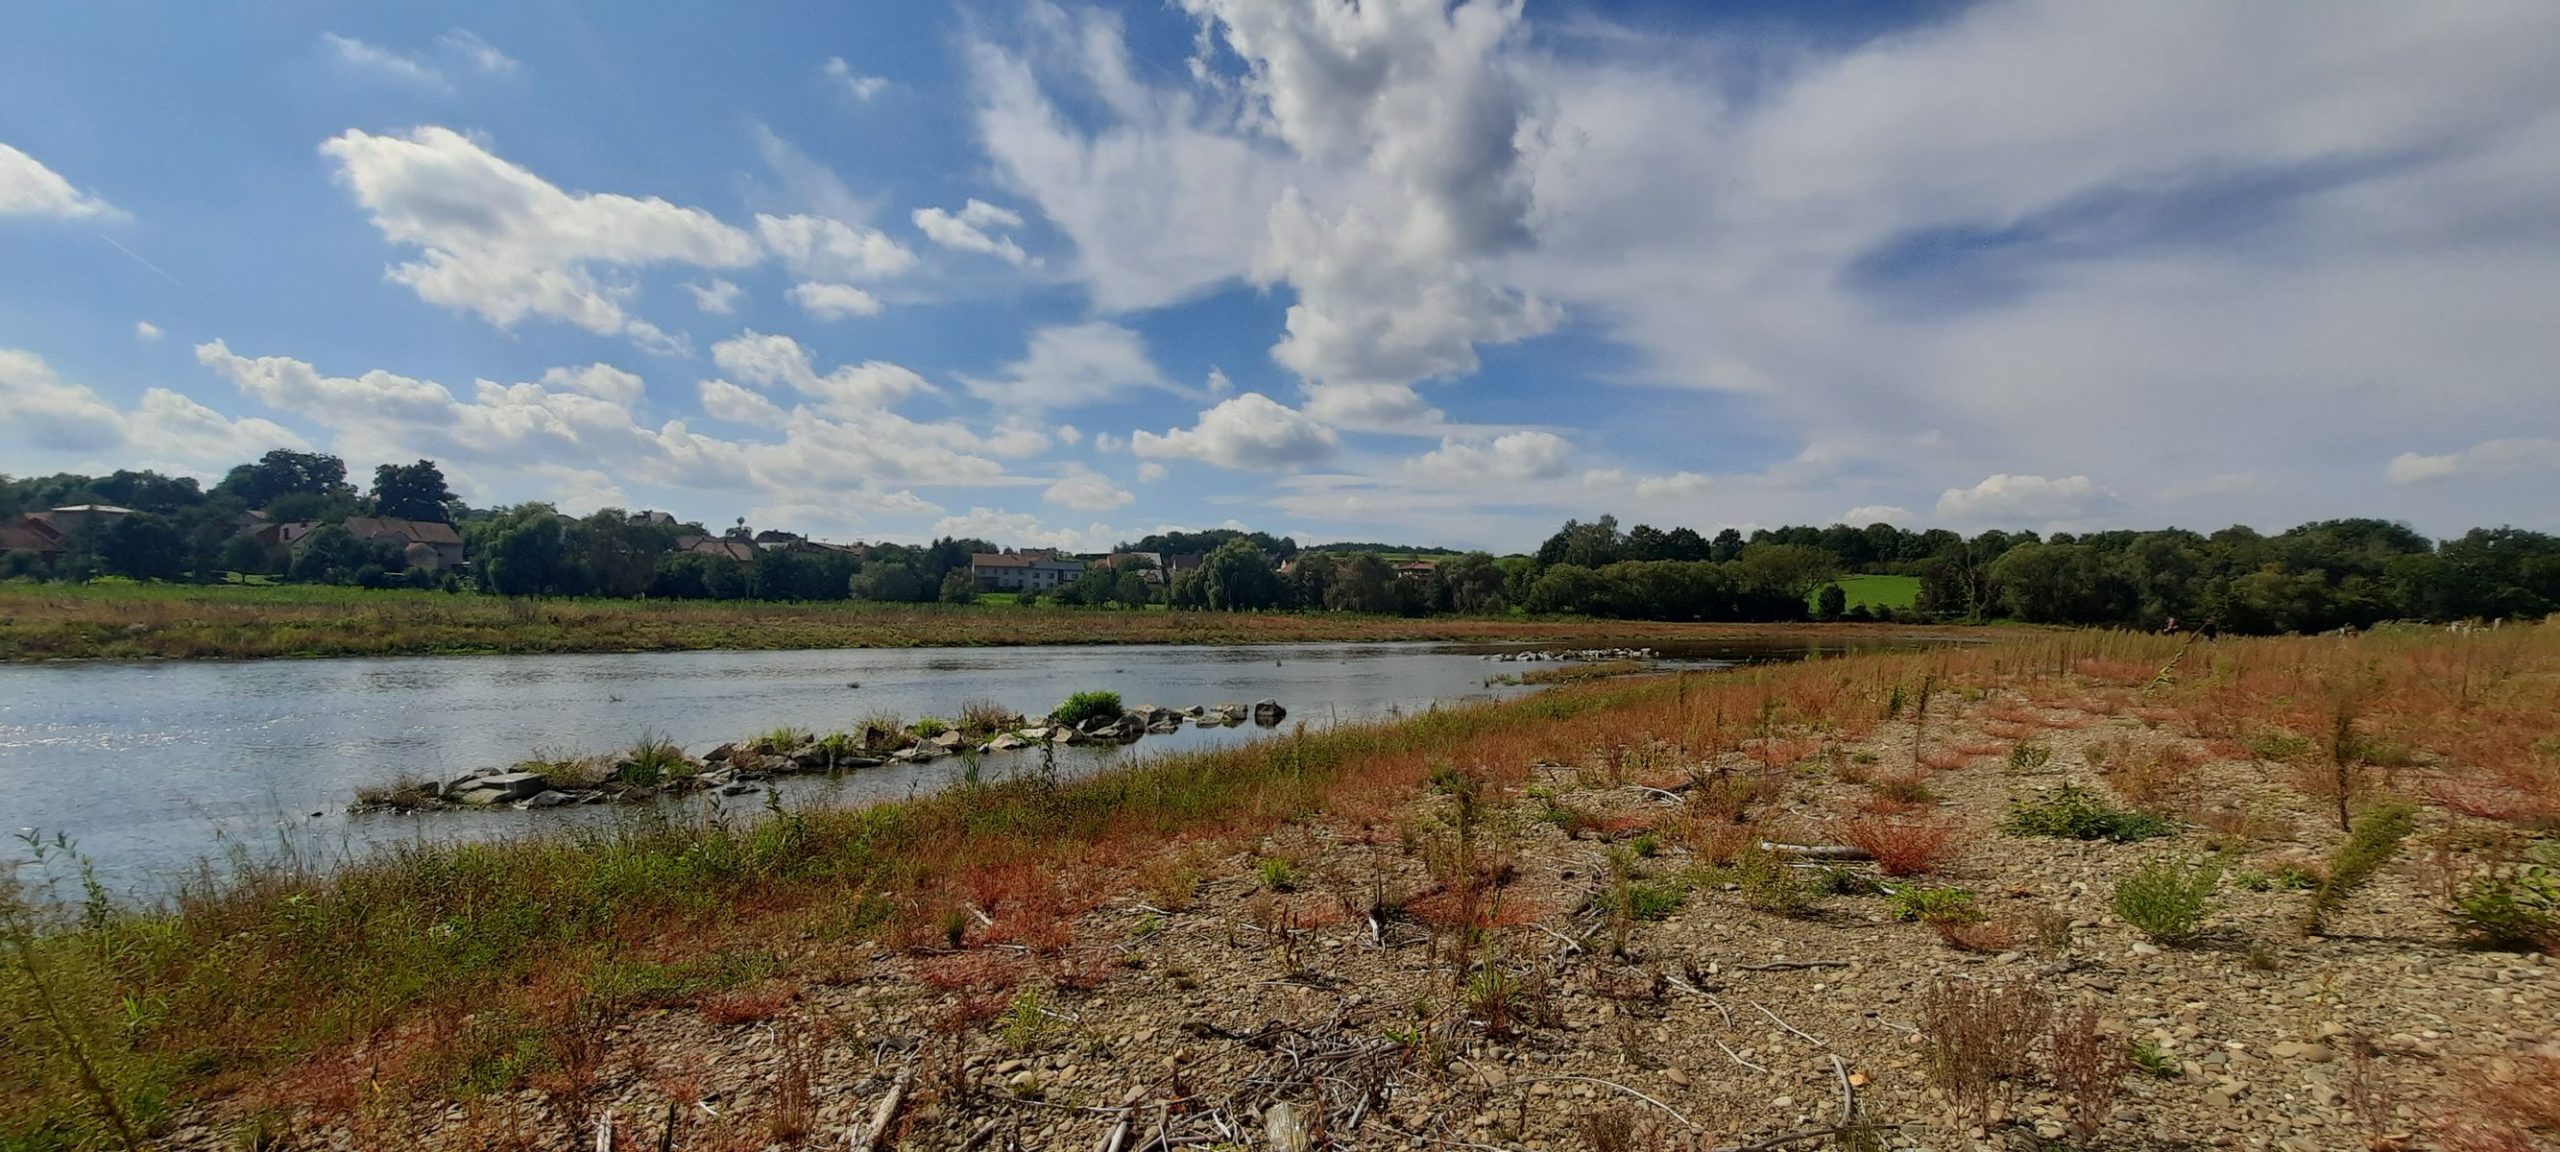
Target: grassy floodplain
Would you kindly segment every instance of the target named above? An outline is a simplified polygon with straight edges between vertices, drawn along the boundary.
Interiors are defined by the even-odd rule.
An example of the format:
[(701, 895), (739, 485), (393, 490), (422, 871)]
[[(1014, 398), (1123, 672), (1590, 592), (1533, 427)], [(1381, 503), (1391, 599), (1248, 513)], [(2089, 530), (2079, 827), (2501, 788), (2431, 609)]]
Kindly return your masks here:
[[(101, 582), (87, 585), (0, 583), (0, 660), (91, 659), (243, 659), (373, 655), (1095, 644), (1213, 644), (1417, 641), (1596, 641), (1640, 635), (1651, 642), (1708, 641), (1807, 631), (1803, 625), (1668, 624), (1555, 618), (1402, 617), (1323, 613), (1219, 613), (1024, 607), (1003, 599), (971, 605), (508, 598), (476, 594), (301, 585), (192, 585)], [(1820, 635), (1844, 637), (1912, 632), (1894, 627), (1826, 626)]]
[[(1568, 686), (1533, 696), (1151, 760), (1078, 781), (1035, 775), (867, 809), (794, 812), (754, 821), (653, 819), (563, 837), (396, 849), (344, 865), (269, 864), (202, 878), (166, 906), (139, 910), (81, 894), (77, 862), (57, 856), (20, 879), (55, 878), (57, 906), (17, 893), (0, 913), (0, 1148), (120, 1147), (210, 1099), (253, 1128), (271, 1111), (312, 1123), (385, 1123), (447, 1100), (546, 1099), (573, 1115), (615, 1022), (751, 986), (827, 987), (874, 978), (881, 957), (1069, 956), (1084, 913), (1113, 893), (1154, 891), (1171, 863), (1228, 857), (1291, 828), (1392, 846), (1394, 807), (1462, 776), (1487, 797), (1514, 795), (1544, 766), (1586, 764), (1688, 790), (1647, 835), (1703, 862), (1765, 836), (1805, 835), (1779, 801), (1799, 790), (1863, 779), (1900, 810), (1988, 765), (2031, 763), (2042, 733), (2110, 723), (2162, 734), (2191, 752), (2105, 765), (2103, 788), (2230, 852), (2283, 832), (2216, 810), (2192, 785), (2209, 762), (2295, 797), (2314, 828), (2335, 808), (2416, 802), (2441, 829), (2446, 884), (2456, 891), (2497, 876), (2505, 850), (2560, 823), (2560, 624), (2469, 632), (2401, 628), (2363, 636), (2218, 641), (2099, 632), (2014, 634), (1990, 644)], [(1959, 715), (1975, 738), (2009, 731), (2017, 745), (1953, 743)]]

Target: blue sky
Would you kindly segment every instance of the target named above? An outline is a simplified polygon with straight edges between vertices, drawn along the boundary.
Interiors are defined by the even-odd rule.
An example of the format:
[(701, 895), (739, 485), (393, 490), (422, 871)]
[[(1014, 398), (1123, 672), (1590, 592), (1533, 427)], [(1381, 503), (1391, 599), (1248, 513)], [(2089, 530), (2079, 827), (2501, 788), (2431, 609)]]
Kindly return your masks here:
[(2560, 72), (2560, 8), (2531, 2), (2431, 6), (1643, 3), (1184, 0), (1170, 4), (438, 5), (15, 5), (0, 14), (0, 472), (151, 466), (206, 475), (276, 445), (336, 450), (355, 467), (432, 455), (475, 504), (547, 499), (575, 512), (609, 504), (871, 540), (959, 533), (1091, 549), (1167, 526), (1243, 525), (1300, 535), (1525, 548), (1569, 515), (1715, 527), (1887, 519), (1910, 526), (2076, 528), (2393, 516), (2438, 534), (2497, 522), (2560, 530)]

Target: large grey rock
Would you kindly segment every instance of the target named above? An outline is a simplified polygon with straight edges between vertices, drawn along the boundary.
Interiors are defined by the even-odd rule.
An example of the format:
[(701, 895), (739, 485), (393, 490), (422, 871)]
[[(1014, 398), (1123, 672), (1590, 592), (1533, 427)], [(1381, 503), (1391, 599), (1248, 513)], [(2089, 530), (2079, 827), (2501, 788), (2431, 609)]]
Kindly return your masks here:
[(1286, 710), (1276, 699), (1263, 699), (1255, 702), (1251, 707), (1251, 718), (1257, 724), (1267, 726), (1275, 725), (1285, 718)]
[(518, 807), (525, 809), (546, 809), (576, 803), (576, 798), (568, 794), (554, 790), (545, 790), (519, 803)]
[[(469, 778), (461, 783), (463, 794), (460, 798), (464, 803), (496, 803), (527, 799), (546, 790), (548, 786), (545, 777), (538, 773), (526, 772), (503, 772), (494, 774)], [(475, 798), (483, 795), (488, 798), (482, 799)]]

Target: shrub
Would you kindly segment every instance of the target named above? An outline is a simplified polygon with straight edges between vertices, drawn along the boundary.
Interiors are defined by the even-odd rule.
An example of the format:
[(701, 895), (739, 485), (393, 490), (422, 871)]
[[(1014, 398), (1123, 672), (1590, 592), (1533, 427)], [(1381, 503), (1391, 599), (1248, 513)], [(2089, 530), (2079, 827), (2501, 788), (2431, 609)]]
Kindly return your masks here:
[(1666, 882), (1647, 882), (1628, 880), (1620, 884), (1615, 895), (1617, 911), (1631, 921), (1661, 921), (1676, 913), (1686, 900), (1687, 892), (1683, 886)]
[(2474, 879), (2456, 899), (2451, 916), (2466, 939), (2477, 946), (2511, 950), (2560, 949), (2560, 871), (2535, 864), (2501, 869)]
[(2220, 868), (2210, 865), (2189, 869), (2166, 861), (2147, 865), (2116, 885), (2113, 904), (2119, 916), (2154, 940), (2166, 944), (2180, 944), (2195, 940), (2214, 905), (2213, 894), (2220, 877)]
[(1018, 714), (992, 699), (974, 699), (963, 703), (958, 720), (958, 727), (964, 732), (984, 735), (1019, 727), (1023, 719)]
[(2049, 1039), (2055, 1088), (2064, 1103), (2071, 1135), (2083, 1143), (2094, 1140), (2115, 1106), (2122, 1082), (2132, 1063), (2123, 1044), (2101, 1030), (2097, 1005), (2084, 1002), (2076, 1009), (2059, 1015)]
[(1925, 1065), (1929, 1080), (1950, 1098), (1969, 1110), (1978, 1123), (1987, 1121), (1994, 1095), (2032, 1074), (2032, 1050), (2044, 1032), (2051, 1012), (2049, 999), (2039, 989), (2024, 985), (1993, 985), (1940, 978), (1925, 992), (1921, 1009)]
[(1891, 876), (1909, 876), (1931, 872), (1946, 853), (1957, 831), (1951, 824), (1872, 818), (1852, 818), (1842, 824), (1842, 833), (1847, 842), (1871, 854), (1884, 874)]
[(1888, 893), (1888, 908), (1895, 919), (1905, 921), (1917, 920), (1933, 924), (1944, 922), (1980, 922), (1986, 918), (1976, 904), (1974, 893), (1966, 889), (1951, 887), (1927, 887), (1912, 885)]
[[(641, 788), (654, 788), (672, 778), (688, 773), (692, 766), (678, 745), (661, 737), (652, 735), (643, 737), (626, 751), (617, 768), (619, 781)], [(561, 780), (553, 780), (555, 786), (562, 784)]]
[(2033, 802), (2013, 801), (2003, 829), (2014, 835), (2086, 840), (2132, 842), (2173, 834), (2171, 821), (2155, 813), (2118, 808), (2092, 792), (2075, 784), (2065, 784), (2050, 796)]
[(2020, 742), (2011, 747), (2008, 754), (2008, 762), (2013, 769), (2029, 771), (2043, 768), (2051, 761), (2053, 753), (2048, 745), (2035, 742)]
[(2324, 933), (2327, 919), (2347, 897), (2366, 882), (2397, 853), (2403, 840), (2415, 829), (2415, 810), (2406, 804), (2394, 802), (2375, 806), (2352, 825), (2352, 831), (2333, 853), (2327, 869), (2327, 877), (2313, 893), (2307, 916), (2307, 930), (2314, 935)]
[(1296, 870), (1288, 860), (1276, 858), (1262, 858), (1257, 865), (1257, 873), (1261, 886), (1268, 891), (1284, 893), (1296, 891), (1300, 883)]
[(931, 739), (953, 730), (949, 721), (936, 717), (922, 717), (915, 722), (911, 730), (918, 739)]
[(1775, 853), (1753, 846), (1740, 851), (1735, 857), (1730, 873), (1746, 906), (1760, 911), (1791, 915), (1801, 912), (1812, 902), (1814, 895), (1811, 885)]
[(1113, 691), (1095, 690), (1074, 693), (1051, 713), (1049, 718), (1053, 723), (1076, 726), (1092, 719), (1117, 719), (1124, 711), (1120, 695)]

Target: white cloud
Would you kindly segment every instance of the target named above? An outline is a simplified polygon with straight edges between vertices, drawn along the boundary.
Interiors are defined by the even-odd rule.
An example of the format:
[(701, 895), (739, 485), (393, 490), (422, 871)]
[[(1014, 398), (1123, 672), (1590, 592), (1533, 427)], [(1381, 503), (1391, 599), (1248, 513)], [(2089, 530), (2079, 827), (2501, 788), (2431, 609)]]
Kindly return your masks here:
[(982, 452), (980, 436), (959, 423), (910, 421), (874, 402), (922, 387), (893, 365), (851, 365), (822, 376), (809, 367), (806, 352), (782, 337), (726, 342), (722, 366), (734, 374), (760, 373), (759, 383), (790, 385), (814, 402), (786, 407), (718, 378), (699, 385), (705, 411), (715, 419), (764, 429), (768, 438), (735, 440), (703, 435), (674, 420), (653, 428), (639, 425), (628, 406), (565, 385), (598, 387), (595, 369), (569, 369), (532, 384), (477, 380), (466, 398), (435, 382), (378, 370), (354, 377), (327, 376), (307, 362), (287, 357), (241, 357), (218, 340), (196, 347), (197, 360), (260, 402), (331, 430), (335, 450), (355, 461), (430, 457), (445, 463), (458, 485), (522, 500), (525, 488), (553, 490), (596, 472), (626, 483), (763, 494), (769, 500), (806, 505), (811, 492), (824, 492), (838, 524), (868, 509), (906, 516), (936, 511), (907, 489), (920, 485), (1017, 486), (1044, 482), (1043, 478), (1014, 476)]
[(1198, 424), (1192, 429), (1174, 429), (1160, 435), (1141, 430), (1132, 434), (1131, 449), (1140, 456), (1159, 459), (1188, 458), (1231, 469), (1278, 470), (1310, 464), (1331, 456), (1339, 447), (1338, 435), (1330, 428), (1252, 391), (1221, 402), (1200, 414)]
[(468, 29), (456, 28), (438, 36), (436, 44), (459, 55), (480, 71), (486, 73), (507, 73), (515, 71), (520, 63)]
[(1236, 388), (1233, 382), (1220, 368), (1213, 366), (1210, 371), (1206, 383), (1207, 390), (1211, 396), (1224, 396), (1232, 394)]
[(2051, 478), (2035, 475), (1993, 474), (1971, 488), (1948, 488), (1937, 500), (1936, 513), (1942, 520), (1969, 525), (2018, 526), (2042, 523), (2066, 523), (2082, 519), (2108, 507), (2114, 498), (2085, 475)]
[(867, 101), (885, 89), (889, 83), (885, 78), (858, 73), (842, 57), (831, 57), (822, 68), (826, 78), (857, 100)]
[(1037, 517), (1029, 513), (1009, 512), (978, 505), (962, 515), (946, 517), (933, 524), (932, 536), (983, 539), (1003, 547), (1044, 547), (1076, 552), (1100, 552), (1109, 549), (1117, 540), (1119, 533), (1106, 525), (1095, 523), (1082, 530), (1046, 528)]
[(693, 297), (699, 310), (705, 313), (724, 315), (732, 315), (743, 291), (738, 285), (725, 279), (714, 277), (708, 284), (688, 283), (686, 287)]
[(302, 438), (269, 420), (229, 418), (184, 395), (158, 387), (146, 389), (136, 407), (122, 410), (90, 388), (63, 381), (43, 359), (31, 352), (0, 347), (0, 428), (24, 458), (45, 457), (66, 465), (167, 468), (203, 477), (277, 447), (308, 448)]
[(1842, 514), (1833, 522), (1859, 527), (1877, 523), (1886, 523), (1907, 528), (1912, 526), (1914, 522), (1912, 515), (1907, 509), (1892, 505), (1871, 504), (1852, 508)]
[(971, 198), (960, 213), (954, 214), (940, 208), (919, 208), (910, 215), (913, 223), (935, 243), (946, 248), (992, 255), (1018, 267), (1039, 264), (1038, 260), (1030, 257), (1010, 235), (990, 235), (995, 228), (1020, 228), (1022, 217), (1011, 211)]
[[(1285, 161), (1240, 136), (1234, 111), (1184, 90), (1149, 89), (1136, 83), (1116, 18), (1106, 13), (1039, 7), (1029, 17), (1035, 43), (1018, 51), (980, 40), (969, 47), (980, 136), (1000, 175), (1074, 242), (1081, 274), (1103, 310), (1117, 312), (1152, 308), (1190, 298), (1249, 274), (1264, 219), (1285, 184)], [(1052, 100), (1040, 73), (1045, 66), (1079, 96), (1109, 109), (1114, 119), (1089, 134)]]
[(833, 322), (856, 316), (876, 316), (882, 311), (882, 305), (872, 294), (849, 284), (818, 282), (803, 282), (788, 291), (789, 298), (816, 319)]
[(873, 361), (842, 365), (823, 375), (816, 371), (809, 350), (788, 336), (770, 335), (751, 330), (713, 345), (713, 359), (722, 369), (756, 386), (786, 386), (816, 402), (820, 410), (843, 418), (855, 418), (881, 409), (899, 400), (932, 389), (918, 374), (891, 362)]
[(134, 328), (134, 335), (137, 340), (146, 343), (153, 343), (159, 341), (164, 335), (163, 330), (157, 326), (147, 321), (137, 321)]
[(440, 70), (419, 60), (356, 38), (334, 33), (322, 33), (322, 42), (341, 63), (360, 71), (401, 83), (441, 89), (448, 85)]
[(598, 270), (670, 263), (722, 268), (750, 265), (760, 257), (753, 238), (702, 211), (655, 198), (563, 191), (450, 128), (422, 127), (401, 138), (350, 130), (322, 144), (321, 151), (338, 162), (338, 174), (388, 241), (420, 249), (422, 260), (391, 267), (388, 275), (431, 303), (475, 313), (504, 329), (531, 315), (559, 319), (598, 333), (626, 332), (646, 343), (672, 339), (626, 313), (623, 303), (638, 292), (634, 284), (603, 279)]
[(2541, 472), (2560, 472), (2560, 439), (2530, 438), (2502, 438), (2483, 441), (2456, 452), (2438, 455), (2403, 453), (2391, 460), (2384, 474), (2391, 484), (2407, 486), (2458, 478), (2498, 477)]
[(911, 269), (917, 261), (912, 251), (879, 230), (829, 217), (812, 215), (773, 216), (757, 215), (757, 229), (766, 247), (782, 258), (794, 273), (811, 279), (837, 281), (893, 277)]
[(121, 212), (96, 195), (79, 191), (66, 180), (28, 154), (5, 143), (0, 143), (0, 217), (19, 215), (73, 219), (121, 216)]
[(1113, 323), (1097, 322), (1044, 328), (1032, 333), (1024, 358), (1005, 364), (994, 378), (961, 377), (971, 394), (1008, 410), (1056, 411), (1125, 397), (1138, 391), (1172, 388), (1148, 353), (1144, 340), (1136, 332)]
[(1527, 430), (1501, 434), (1489, 441), (1443, 438), (1439, 448), (1407, 462), (1408, 473), (1433, 482), (1461, 484), (1546, 481), (1562, 477), (1571, 470), (1572, 446), (1554, 433)]
[(1008, 414), (1001, 418), (995, 427), (984, 439), (983, 445), (991, 454), (1007, 458), (1035, 456), (1048, 450), (1052, 443), (1052, 435), (1020, 414)]
[(761, 394), (719, 378), (709, 378), (698, 382), (699, 399), (704, 413), (713, 419), (762, 427), (780, 427), (787, 423), (787, 414), (770, 400)]
[(640, 376), (605, 363), (596, 363), (581, 367), (556, 367), (544, 372), (540, 383), (551, 389), (578, 392), (627, 407), (637, 404), (645, 396), (645, 383)]
[(1145, 461), (1140, 464), (1137, 472), (1138, 480), (1150, 483), (1164, 479), (1168, 474), (1168, 469), (1163, 465), (1154, 461)]
[(1045, 502), (1079, 511), (1102, 512), (1126, 506), (1134, 501), (1134, 495), (1102, 474), (1086, 466), (1070, 463), (1061, 470), (1057, 479), (1044, 490), (1043, 497)]

